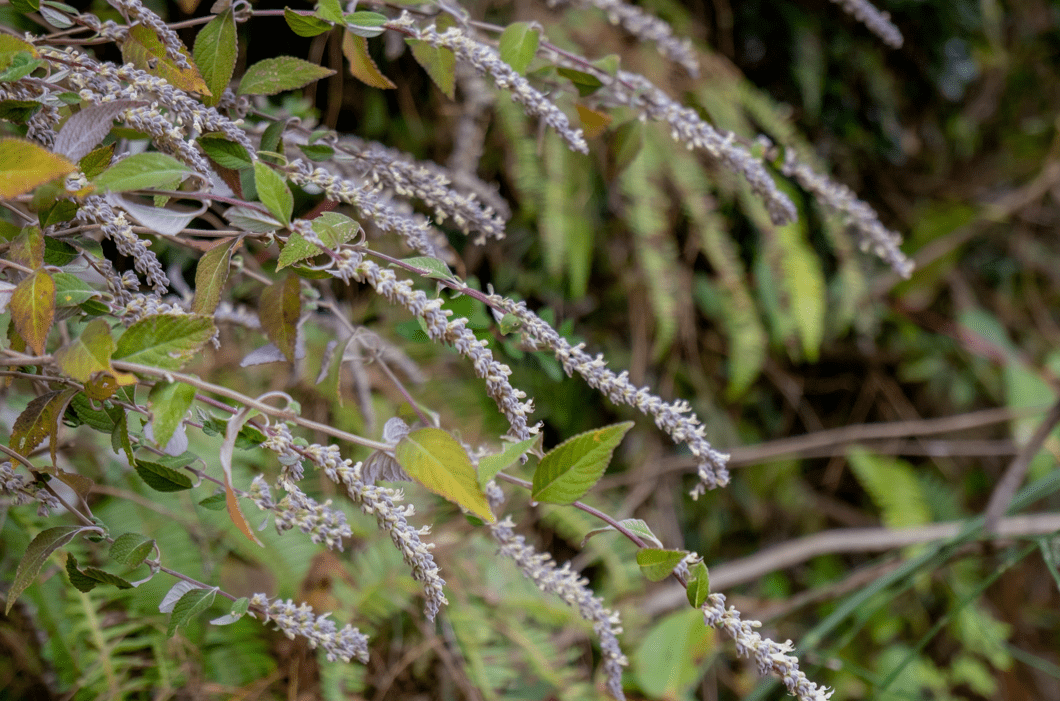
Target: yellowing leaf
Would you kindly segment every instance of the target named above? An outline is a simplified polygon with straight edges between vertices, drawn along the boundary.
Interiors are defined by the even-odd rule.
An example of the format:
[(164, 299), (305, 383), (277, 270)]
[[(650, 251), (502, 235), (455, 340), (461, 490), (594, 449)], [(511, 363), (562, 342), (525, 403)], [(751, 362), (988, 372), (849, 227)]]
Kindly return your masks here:
[(597, 111), (579, 103), (575, 105), (586, 136), (590, 138), (593, 138), (603, 133), (613, 120), (613, 116), (605, 112)]
[(547, 453), (538, 465), (533, 478), (532, 498), (536, 501), (560, 504), (570, 504), (585, 494), (603, 475), (611, 459), (613, 452), (628, 430), (633, 426), (633, 422), (624, 422), (574, 436)]
[(301, 311), (300, 282), (296, 275), (289, 275), (284, 281), (275, 283), (265, 288), (261, 294), (259, 302), (259, 317), (263, 330), (271, 342), (282, 352), (289, 362), (294, 362), (298, 330), (298, 323)]
[(50, 445), (54, 464), (54, 458), (57, 446), (57, 437), (59, 424), (66, 407), (78, 389), (68, 389), (49, 392), (33, 399), (15, 421), (12, 428), (9, 446), (23, 456), (27, 456), (46, 438), (50, 438)]
[(78, 534), (84, 532), (101, 532), (100, 528), (93, 526), (56, 526), (40, 532), (30, 543), (18, 566), (14, 579), (6, 595), (5, 615), (9, 613), (15, 602), (22, 592), (35, 580), (43, 565), (52, 552), (68, 543)]
[(490, 523), (495, 523), (496, 519), (477, 481), (475, 470), (464, 448), (444, 430), (428, 427), (411, 432), (399, 442), (395, 450), (395, 458), (404, 471), (413, 479), (438, 495), (463, 507), (475, 515)]
[(407, 41), (417, 62), (423, 67), (436, 85), (449, 99), (454, 99), (455, 93), (455, 56), (451, 50), (443, 47), (435, 47), (425, 41), (408, 39)]
[(380, 72), (379, 68), (371, 58), (368, 51), (366, 38), (355, 35), (348, 31), (344, 31), (342, 46), (343, 53), (349, 62), (351, 75), (371, 87), (382, 89), (393, 89), (397, 86)]
[(9, 305), (15, 329), (21, 337), (38, 356), (44, 354), (46, 339), (54, 318), (55, 306), (55, 285), (50, 275), (40, 268), (19, 283), (13, 292)]
[(78, 337), (73, 339), (55, 353), (55, 359), (61, 370), (72, 378), (82, 383), (88, 383), (93, 375), (100, 372), (107, 373), (124, 385), (135, 383), (135, 376), (116, 372), (111, 368), (110, 358), (116, 347), (109, 325), (101, 319), (95, 319), (89, 323)]
[(38, 186), (75, 171), (77, 166), (64, 157), (50, 152), (33, 142), (16, 138), (0, 138), (0, 198), (12, 198), (30, 192)]
[(195, 293), (192, 303), (192, 311), (199, 314), (212, 315), (218, 306), (221, 294), (228, 277), (231, 254), (234, 246), (239, 239), (235, 238), (227, 241), (223, 241), (214, 246), (204, 255), (200, 258), (196, 268), (195, 281)]
[(166, 54), (166, 48), (154, 30), (142, 24), (136, 24), (129, 27), (127, 40), (121, 46), (123, 59), (138, 68), (163, 79), (175, 87), (191, 92), (197, 92), (207, 96), (211, 95), (210, 90), (185, 47), (181, 46), (179, 51), (188, 60), (189, 68), (181, 68)]

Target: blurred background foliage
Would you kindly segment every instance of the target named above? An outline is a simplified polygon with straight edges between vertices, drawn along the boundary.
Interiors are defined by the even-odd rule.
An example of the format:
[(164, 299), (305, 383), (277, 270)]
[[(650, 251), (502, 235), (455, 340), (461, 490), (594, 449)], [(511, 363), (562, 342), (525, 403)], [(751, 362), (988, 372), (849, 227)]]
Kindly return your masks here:
[[(800, 223), (776, 228), (744, 184), (622, 110), (583, 101), (613, 115), (584, 156), (572, 153), (500, 95), (489, 116), (480, 176), (497, 184), (514, 211), (506, 239), (478, 247), (452, 231), (461, 276), (526, 299), (559, 329), (668, 398), (686, 397), (705, 422), (711, 443), (734, 452), (733, 483), (694, 502), (686, 496), (695, 476), (664, 435), (645, 425), (630, 434), (590, 502), (619, 518), (642, 517), (667, 546), (698, 550), (712, 567), (821, 530), (882, 525), (899, 528), (974, 517), (1056, 393), (1060, 368), (1060, 4), (1046, 0), (885, 1), (906, 43), (893, 51), (826, 0), (644, 1), (642, 5), (697, 41), (703, 76), (696, 80), (613, 27), (595, 10), (550, 11), (542, 2), (464, 2), (473, 17), (497, 23), (538, 19), (550, 41), (595, 59), (613, 54), (724, 129), (752, 139), (762, 132), (851, 187), (900, 232), (919, 267), (906, 282), (860, 251), (842, 226), (794, 186), (784, 186), (800, 210)], [(158, 579), (132, 592), (77, 593), (54, 567), (0, 625), (0, 698), (491, 699), (599, 698), (591, 630), (569, 609), (537, 591), (451, 506), (409, 486), (421, 523), (431, 523), (450, 603), (435, 627), (423, 622), (416, 589), (398, 555), (370, 518), (347, 509), (357, 537), (345, 553), (323, 553), (297, 533), (262, 532), (267, 550), (251, 549), (221, 514), (196, 504), (209, 493), (158, 495), (124, 472), (106, 446), (71, 431), (75, 469), (106, 485), (93, 509), (114, 531), (133, 530), (157, 538), (168, 566), (241, 595), (264, 588), (351, 620), (372, 638), (368, 666), (332, 664), (248, 619), (227, 628), (198, 624), (168, 641), (157, 606), (169, 583)], [(724, 591), (777, 641), (792, 638), (809, 677), (837, 688), (835, 699), (1060, 699), (1060, 540), (1054, 537), (816, 557)], [(734, 657), (730, 643), (635, 570), (633, 546), (604, 534), (580, 544), (596, 523), (578, 511), (528, 504), (516, 493), (507, 508), (536, 545), (574, 563), (623, 614), (629, 698), (774, 699), (784, 692)], [(399, 41), (370, 40), (373, 57), (398, 88), (384, 92), (341, 77), (261, 107), (314, 120), (440, 163), (449, 160), (461, 107), (436, 90)], [(361, 322), (404, 349), (426, 379), (413, 392), (470, 443), (495, 442), (506, 426), (459, 356), (428, 343), (415, 322), (358, 290), (335, 289)], [(300, 400), (306, 417), (376, 437), (403, 400), (376, 366), (366, 366), (374, 415), (358, 410), (348, 376), (315, 386), (316, 366), (295, 374), (242, 372), (238, 360), (261, 340), (234, 332), (195, 369), (203, 375), (245, 376), (244, 393), (283, 388)], [(451, 301), (514, 370), (513, 384), (535, 398), (548, 446), (580, 431), (636, 416), (611, 406), (543, 354), (522, 350), (516, 336), (494, 337), (486, 310), (465, 296)], [(1011, 408), (1008, 420), (939, 436), (857, 441), (839, 438), (802, 452), (768, 448), (784, 437), (876, 422), (921, 423), (992, 407)], [(281, 51), (339, 66), (338, 39), (299, 40), (277, 19), (256, 19), (241, 28), (242, 66)], [(1024, 510), (1058, 510), (1055, 434), (1035, 460), (1019, 504)], [(40, 519), (12, 508), (3, 514), (1, 569), (11, 573)], [(155, 9), (173, 21), (207, 13), (209, 3), (184, 0)], [(241, 479), (278, 470), (266, 454), (244, 450)], [(160, 241), (154, 250), (191, 280), (196, 260)], [(2, 420), (9, 425), (29, 397), (8, 396)], [(220, 438), (199, 435), (201, 454), (216, 451)], [(310, 360), (329, 339), (310, 337)], [(545, 83), (564, 80), (540, 66)]]

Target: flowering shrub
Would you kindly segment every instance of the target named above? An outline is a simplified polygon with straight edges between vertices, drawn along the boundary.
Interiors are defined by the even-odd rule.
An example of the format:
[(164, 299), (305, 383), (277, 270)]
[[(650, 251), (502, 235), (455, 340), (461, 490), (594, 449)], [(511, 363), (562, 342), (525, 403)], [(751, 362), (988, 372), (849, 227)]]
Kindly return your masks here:
[[(730, 483), (726, 455), (685, 400), (668, 401), (606, 362), (512, 290), (460, 274), (471, 251), (506, 238), (513, 216), (509, 196), (535, 208), (547, 269), (569, 280), (572, 297), (586, 294), (594, 223), (577, 205), (597, 169), (582, 154), (600, 157), (633, 234), (650, 291), (659, 359), (674, 342), (679, 291), (664, 271), (677, 252), (661, 220), (663, 172), (702, 239), (731, 340), (730, 393), (745, 392), (764, 364), (765, 329), (753, 311), (746, 267), (735, 242), (721, 232), (711, 192), (726, 192), (772, 240), (770, 261), (783, 271), (770, 290), (796, 313), (786, 337), (812, 360), (823, 335), (823, 308), (810, 309), (825, 280), (798, 217), (813, 200), (823, 206), (827, 236), (845, 275), (869, 263), (848, 254), (852, 240), (907, 278), (912, 271), (899, 240), (850, 189), (831, 179), (771, 107), (747, 96), (746, 109), (769, 135), (745, 136), (719, 125), (647, 74), (680, 71), (683, 80), (714, 81), (693, 44), (645, 10), (613, 0), (550, 2), (566, 13), (598, 11), (638, 44), (634, 60), (576, 49), (557, 18), (492, 25), (454, 3), (369, 3), (371, 11), (322, 0), (313, 9), (260, 10), (244, 0), (219, 0), (206, 16), (170, 25), (138, 0), (111, 0), (112, 12), (82, 12), (54, 0), (17, 0), (0, 28), (0, 237), (0, 307), (8, 332), (0, 350), (10, 426), (0, 485), (6, 504), (36, 504), (39, 518), (19, 521), (27, 540), (6, 595), (7, 612), (38, 592), (52, 554), (63, 549), (69, 583), (82, 593), (135, 588), (168, 618), (168, 636), (198, 629), (200, 614), (226, 600), (215, 627), (254, 618), (319, 651), (329, 661), (369, 663), (371, 639), (351, 624), (337, 625), (314, 607), (258, 588), (224, 587), (209, 557), (185, 569), (162, 533), (141, 534), (115, 507), (97, 508), (101, 498), (153, 504), (158, 492), (196, 495), (180, 503), (208, 521), (216, 509), (251, 544), (265, 541), (243, 509), (253, 504), (282, 533), (297, 529), (313, 543), (335, 551), (372, 536), (348, 505), (360, 508), (390, 540), (418, 587), (425, 621), (460, 629), (438, 654), (448, 665), (455, 647), (469, 660), (472, 696), (497, 697), (513, 680), (486, 667), (502, 664), (479, 649), (490, 636), (457, 615), (445, 623), (449, 588), (442, 575), (480, 563), (450, 543), (487, 531), (503, 556), (543, 593), (557, 597), (592, 627), (605, 691), (616, 700), (645, 685), (626, 676), (620, 615), (569, 562), (561, 566), (514, 530), (535, 502), (582, 510), (633, 543), (637, 569), (650, 580), (678, 581), (705, 626), (723, 631), (762, 674), (774, 674), (799, 699), (829, 699), (830, 691), (801, 672), (791, 644), (767, 639), (711, 586), (702, 555), (663, 543), (642, 520), (615, 518), (586, 503), (627, 432), (650, 430), (627, 421), (547, 441), (534, 409), (551, 399), (517, 388), (510, 363), (525, 357), (581, 381), (598, 395), (650, 418), (694, 464), (693, 498)], [(282, 14), (290, 34), (341, 45), (344, 70), (375, 92), (396, 87), (372, 56), (383, 48), (392, 62), (408, 51), (456, 112), (448, 167), (321, 124), (310, 108), (278, 97), (341, 75), (300, 57), (275, 55), (236, 71), (255, 23)], [(490, 436), (491, 419), (461, 419), (463, 391), (453, 390), (453, 406), (431, 406), (418, 391), (428, 357), (397, 344), (395, 335), (453, 349), (507, 424)], [(510, 140), (511, 195), (479, 177), (493, 111)], [(391, 482), (422, 485), (464, 511), (430, 511), (449, 545), (437, 556), (430, 526)], [(891, 47), (903, 38), (885, 14), (861, 1), (839, 3)], [(577, 672), (551, 673), (555, 695), (592, 695)], [(440, 508), (417, 486), (409, 487), (420, 510)], [(94, 688), (87, 673), (61, 682), (67, 687)], [(645, 59), (639, 43), (658, 50), (664, 69)], [(417, 324), (400, 328), (383, 301)], [(121, 686), (109, 693), (137, 693), (134, 673)], [(339, 403), (352, 382), (357, 409)], [(414, 595), (398, 584), (395, 607)], [(85, 436), (92, 430), (110, 438), (105, 446)], [(588, 673), (585, 659), (564, 666)], [(663, 144), (655, 123), (676, 142)]]

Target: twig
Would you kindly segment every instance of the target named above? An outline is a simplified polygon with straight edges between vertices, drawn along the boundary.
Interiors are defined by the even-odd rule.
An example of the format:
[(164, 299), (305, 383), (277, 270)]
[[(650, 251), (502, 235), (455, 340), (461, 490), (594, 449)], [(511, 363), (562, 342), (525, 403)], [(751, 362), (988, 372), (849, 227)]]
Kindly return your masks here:
[(1060, 421), (1060, 399), (1053, 406), (1034, 434), (1011, 463), (991, 495), (984, 514), (984, 531), (988, 534), (995, 533), (1001, 518), (1007, 510), (1026, 474), (1032, 460), (1037, 455), (1048, 436)]

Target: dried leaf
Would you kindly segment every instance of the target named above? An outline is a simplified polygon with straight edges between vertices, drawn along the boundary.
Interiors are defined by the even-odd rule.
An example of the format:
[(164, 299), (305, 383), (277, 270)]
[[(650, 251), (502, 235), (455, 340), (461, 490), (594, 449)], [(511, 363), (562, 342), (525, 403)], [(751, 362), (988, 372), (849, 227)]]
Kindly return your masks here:
[(349, 62), (351, 75), (367, 85), (380, 89), (393, 89), (397, 86), (379, 71), (378, 67), (368, 53), (367, 41), (364, 37), (355, 35), (346, 30), (343, 35), (342, 48), (343, 53)]
[(44, 354), (47, 337), (53, 322), (55, 309), (55, 283), (49, 274), (42, 269), (39, 269), (19, 283), (13, 292), (9, 305), (15, 329), (36, 355)]

